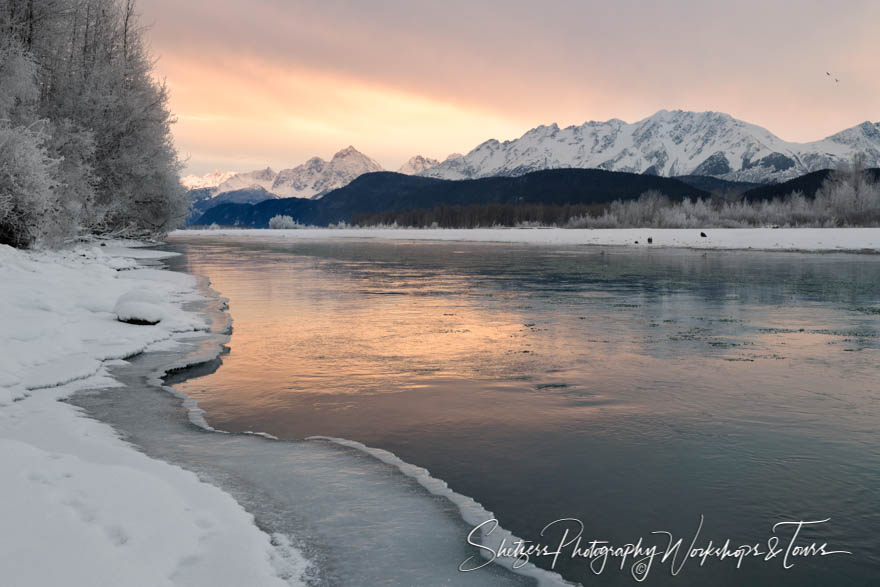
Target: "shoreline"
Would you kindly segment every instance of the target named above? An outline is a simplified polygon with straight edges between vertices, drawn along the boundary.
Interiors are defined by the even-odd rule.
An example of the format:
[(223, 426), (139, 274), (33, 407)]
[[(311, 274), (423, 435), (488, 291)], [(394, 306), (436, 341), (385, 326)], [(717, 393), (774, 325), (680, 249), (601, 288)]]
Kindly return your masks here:
[[(428, 522), (398, 540), (410, 566), (404, 571), (384, 564), (381, 575), (431, 579), (456, 580), (458, 563), (467, 556), (486, 554), (465, 543), (466, 531), (477, 517), (490, 514), (472, 499), (455, 493), (441, 480), (391, 454), (342, 439), (278, 440), (258, 432), (231, 434), (208, 426), (197, 403), (174, 389), (171, 379), (218, 360), (230, 335), (231, 318), (224, 298), (210, 287), (209, 279), (158, 267), (159, 261), (172, 255), (126, 244), (102, 247), (82, 246), (61, 252), (0, 251), (0, 272), (9, 258), (26, 266), (33, 256), (49, 264), (65, 266), (85, 253), (85, 265), (95, 265), (104, 278), (143, 287), (169, 276), (178, 293), (164, 300), (186, 316), (200, 319), (157, 334), (141, 346), (94, 358), (96, 367), (89, 373), (70, 375), (20, 392), (0, 409), (0, 462), (20, 483), (7, 484), (0, 512), (11, 524), (1, 536), (3, 577), (18, 585), (42, 585), (60, 581), (75, 587), (113, 582), (112, 576), (132, 576), (132, 585), (180, 584), (193, 585), (248, 584), (262, 585), (358, 584), (358, 572), (322, 568), (321, 544), (311, 547), (302, 537), (297, 512), (275, 507), (276, 502), (261, 503), (267, 493), (249, 494), (231, 485), (224, 469), (207, 462), (195, 467), (184, 459), (167, 458), (145, 441), (158, 424), (216, 447), (220, 460), (226, 457), (224, 441), (251, 448), (257, 455), (292, 450), (340, 464), (343, 484), (349, 484), (344, 472), (356, 465), (364, 476), (391, 483), (388, 500), (373, 511), (373, 520), (392, 518), (376, 531), (381, 541), (401, 533), (395, 509), (406, 515), (417, 504)], [(501, 559), (472, 581), (476, 585), (514, 584), (569, 585), (556, 574), (530, 565), (513, 573)], [(110, 316), (110, 302), (125, 288), (107, 294), (95, 310), (99, 334), (110, 321), (116, 328), (141, 333), (159, 327), (123, 325)], [(145, 430), (124, 426), (99, 412), (104, 406), (141, 425), (153, 415)], [(446, 546), (428, 560), (416, 554), (419, 546), (436, 539)], [(349, 501), (334, 500), (323, 505), (335, 512), (341, 502), (356, 510), (359, 493), (355, 482)], [(511, 535), (499, 527), (486, 545)], [(86, 278), (81, 285), (84, 304), (93, 287)], [(54, 319), (59, 308), (38, 299)], [(81, 520), (79, 526), (64, 513), (71, 508)], [(33, 558), (49, 556), (52, 565), (38, 565)], [(311, 507), (301, 503), (296, 489), (290, 489), (299, 509)], [(65, 547), (72, 543), (80, 544), (75, 554)], [(361, 539), (372, 544), (372, 532)]]
[[(299, 585), (305, 565), (293, 549), (277, 543), (254, 524), (253, 516), (227, 493), (186, 469), (146, 455), (121, 430), (91, 417), (71, 402), (74, 396), (102, 391), (116, 394), (122, 385), (111, 370), (160, 351), (175, 353), (207, 326), (181, 306), (198, 298), (195, 278), (157, 268), (156, 262), (173, 255), (113, 241), (104, 245), (86, 244), (59, 251), (20, 251), (0, 246), (0, 305), (9, 327), (0, 380), (0, 464), (5, 472), (0, 514), (6, 523), (0, 537), (0, 563), (5, 581), (17, 585), (65, 584), (74, 587), (118, 583), (123, 576), (131, 586), (244, 584)], [(156, 326), (135, 326), (117, 321), (114, 306), (120, 297), (133, 291), (150, 291), (164, 317)]]
[(294, 241), (352, 239), (381, 239), (385, 240), (473, 242), (568, 246), (592, 246), (621, 247), (635, 250), (672, 249), (822, 253), (880, 254), (880, 228), (815, 228), (663, 229), (641, 228), (615, 229), (519, 228), (436, 229), (398, 228), (326, 228), (280, 229), (223, 228), (219, 229), (186, 229), (172, 232), (168, 238), (228, 238), (235, 237)]

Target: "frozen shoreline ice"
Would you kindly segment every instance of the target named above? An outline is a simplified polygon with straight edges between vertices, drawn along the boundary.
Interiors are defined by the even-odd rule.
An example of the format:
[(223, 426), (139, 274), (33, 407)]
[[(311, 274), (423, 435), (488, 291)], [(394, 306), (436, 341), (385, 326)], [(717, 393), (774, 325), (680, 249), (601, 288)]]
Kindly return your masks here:
[[(3, 584), (22, 586), (62, 585), (91, 587), (97, 585), (299, 585), (308, 564), (296, 551), (258, 529), (252, 517), (231, 496), (180, 467), (147, 457), (122, 439), (110, 426), (87, 417), (81, 411), (63, 400), (78, 390), (116, 386), (106, 368), (139, 353), (172, 345), (176, 336), (205, 329), (203, 318), (184, 312), (179, 305), (199, 298), (194, 277), (139, 265), (135, 259), (155, 260), (168, 255), (112, 243), (107, 246), (88, 245), (57, 252), (24, 252), (0, 245), (0, 313), (4, 318), (4, 334), (0, 359), (0, 468), (5, 472), (0, 485), (0, 566)], [(119, 323), (113, 310), (118, 298), (132, 291), (151, 291), (162, 321), (153, 327)]]

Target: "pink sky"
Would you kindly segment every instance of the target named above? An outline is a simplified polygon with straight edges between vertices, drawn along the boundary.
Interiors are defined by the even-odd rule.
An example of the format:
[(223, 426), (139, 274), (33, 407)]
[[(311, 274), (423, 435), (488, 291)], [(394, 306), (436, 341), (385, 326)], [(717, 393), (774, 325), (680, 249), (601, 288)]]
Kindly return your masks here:
[[(303, 2), (294, 0), (139, 0), (145, 23), (153, 25), (150, 35), (159, 74), (167, 79), (178, 120), (174, 135), (192, 173), (220, 169), (247, 170), (269, 165), (275, 168), (292, 167), (315, 155), (327, 158), (350, 143), (393, 170), (415, 153), (442, 159), (454, 151), (465, 153), (488, 138), (511, 139), (540, 124), (568, 125), (616, 117), (632, 123), (661, 109), (716, 110), (765, 127), (788, 141), (812, 141), (867, 120), (880, 121), (879, 35), (880, 3), (873, 0), (700, 2), (689, 0), (595, 2), (591, 0), (409, 2), (393, 0)], [(838, 85), (824, 73), (828, 70), (841, 80)]]

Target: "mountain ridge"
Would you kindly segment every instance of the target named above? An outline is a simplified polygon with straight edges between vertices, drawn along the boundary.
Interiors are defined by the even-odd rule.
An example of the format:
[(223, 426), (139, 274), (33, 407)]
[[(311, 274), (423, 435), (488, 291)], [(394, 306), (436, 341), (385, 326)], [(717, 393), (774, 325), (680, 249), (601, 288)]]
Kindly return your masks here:
[(210, 198), (216, 198), (226, 193), (262, 189), (269, 193), (269, 197), (294, 197), (317, 198), (334, 189), (342, 187), (363, 174), (383, 170), (381, 165), (351, 145), (335, 153), (329, 161), (316, 157), (312, 157), (300, 165), (275, 172), (271, 167), (245, 172), (225, 172), (218, 170), (202, 176), (189, 175), (181, 179), (183, 185), (190, 190), (210, 190)]
[(419, 155), (417, 155), (412, 157), (397, 170), (398, 173), (409, 175), (416, 175), (421, 173), (440, 164), (439, 160)]
[(880, 123), (864, 122), (817, 141), (802, 143), (784, 141), (766, 129), (719, 112), (662, 111), (632, 124), (615, 118), (604, 122), (593, 121), (561, 128), (557, 124), (541, 125), (528, 131), (519, 138), (501, 142), (495, 139), (486, 140), (462, 157), (446, 161), (421, 173), (425, 176), (446, 179), (472, 179), (494, 176), (515, 176), (541, 169), (568, 168), (593, 168), (670, 177), (686, 175), (710, 176), (730, 181), (754, 183), (775, 183), (821, 169), (836, 167), (849, 161), (855, 152), (865, 152), (870, 167), (880, 165)]

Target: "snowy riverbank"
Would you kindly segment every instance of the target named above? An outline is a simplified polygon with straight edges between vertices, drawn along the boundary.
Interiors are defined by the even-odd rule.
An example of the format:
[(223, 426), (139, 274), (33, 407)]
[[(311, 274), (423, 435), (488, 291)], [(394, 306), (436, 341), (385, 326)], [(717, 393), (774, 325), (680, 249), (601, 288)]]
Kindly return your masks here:
[[(85, 417), (80, 410), (61, 400), (78, 390), (115, 385), (106, 367), (143, 351), (172, 348), (182, 339), (207, 328), (201, 317), (182, 311), (181, 304), (198, 299), (195, 277), (140, 265), (167, 255), (112, 243), (107, 246), (90, 245), (59, 252), (24, 252), (0, 245), (0, 313), (3, 317), (3, 338), (0, 356), (0, 470), (4, 472), (0, 488), (0, 584), (21, 586), (176, 585), (297, 585), (306, 564), (295, 550), (275, 547), (270, 537), (255, 526), (252, 517), (232, 497), (181, 468), (147, 457), (120, 438), (110, 426)], [(135, 304), (143, 304), (162, 321), (152, 326), (125, 324), (117, 320), (117, 302), (124, 296)]]
[[(436, 229), (352, 228), (341, 229), (310, 228), (291, 230), (245, 229), (190, 230), (174, 233), (188, 236), (211, 237), (227, 236), (284, 239), (372, 238), (396, 240), (426, 240), (492, 242), (563, 245), (586, 245), (748, 250), (839, 251), (865, 251), (880, 252), (880, 228), (804, 228), (704, 229), (577, 229), (537, 228)], [(708, 236), (702, 238), (701, 231)]]

